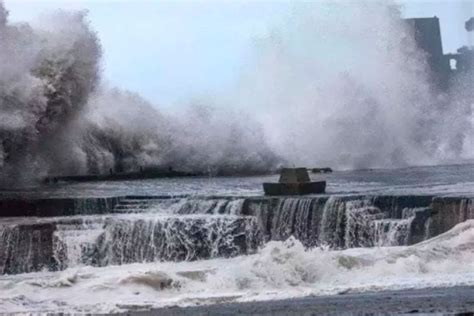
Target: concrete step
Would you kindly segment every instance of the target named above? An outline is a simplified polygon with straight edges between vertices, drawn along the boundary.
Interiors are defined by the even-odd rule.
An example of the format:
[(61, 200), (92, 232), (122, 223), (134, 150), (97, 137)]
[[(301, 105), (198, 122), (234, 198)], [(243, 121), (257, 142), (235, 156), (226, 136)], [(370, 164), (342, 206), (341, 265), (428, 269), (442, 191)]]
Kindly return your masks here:
[(146, 199), (140, 200), (128, 199), (124, 199), (119, 202), (121, 204), (146, 204), (156, 202), (153, 200), (144, 200)]
[(146, 208), (114, 208), (112, 212), (115, 213), (125, 214), (130, 213), (143, 213), (144, 210), (146, 210)]
[(147, 209), (151, 206), (149, 205), (120, 205), (122, 204), (115, 206), (114, 209)]

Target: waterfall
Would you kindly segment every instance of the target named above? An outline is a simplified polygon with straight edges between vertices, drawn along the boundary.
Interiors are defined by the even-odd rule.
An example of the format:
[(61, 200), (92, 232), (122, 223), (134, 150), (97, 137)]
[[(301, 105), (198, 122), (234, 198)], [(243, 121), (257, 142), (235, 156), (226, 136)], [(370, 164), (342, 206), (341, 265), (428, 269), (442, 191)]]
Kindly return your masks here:
[(174, 214), (217, 214), (240, 215), (244, 200), (240, 199), (222, 198), (223, 199), (213, 198), (208, 199), (204, 198), (185, 198), (179, 203), (174, 207)]
[(374, 236), (373, 238), (374, 242), (374, 246), (394, 246), (405, 245), (409, 244), (409, 242), (411, 235), (411, 226), (414, 219), (416, 215), (416, 211), (424, 209), (422, 208), (403, 208), (402, 211), (402, 219), (382, 219), (374, 221), (373, 226)]
[[(141, 262), (196, 260), (222, 257), (231, 257), (255, 252), (264, 243), (272, 240), (283, 241), (292, 236), (300, 241), (307, 248), (325, 246), (335, 249), (363, 247), (409, 245), (432, 237), (456, 222), (474, 216), (472, 199), (458, 198), (437, 198), (431, 201), (428, 197), (404, 196), (381, 197), (349, 196), (307, 196), (297, 197), (124, 197), (102, 202), (95, 202), (85, 199), (76, 202), (76, 206), (82, 205), (88, 212), (94, 207), (112, 207), (113, 211), (105, 215), (69, 216), (42, 218), (26, 217), (12, 218), (0, 224), (0, 274), (37, 271), (42, 269), (55, 270), (84, 265), (101, 266)], [(55, 201), (48, 200), (48, 206)]]
[(151, 214), (137, 216), (133, 215), (106, 218), (104, 222), (99, 219), (78, 224), (59, 224), (54, 234), (54, 257), (61, 269), (81, 265), (94, 265), (101, 266), (140, 262), (173, 261), (187, 261), (220, 257), (229, 257), (255, 252), (262, 240), (255, 218), (251, 217), (223, 216), (198, 216), (194, 215), (182, 216), (159, 216)]
[(9, 274), (36, 271), (53, 268), (54, 261), (52, 258), (52, 232), (55, 226), (48, 224), (35, 224), (30, 226), (16, 225), (10, 225), (0, 226), (0, 274)]
[(236, 215), (242, 214), (242, 210), (245, 199), (225, 198), (203, 197), (164, 198), (163, 199), (147, 198), (146, 197), (140, 198), (133, 197), (135, 198), (125, 198), (115, 205), (113, 213), (136, 213), (151, 212), (165, 214), (183, 214), (204, 214), (215, 215), (219, 214)]
[(56, 261), (61, 269), (82, 265), (91, 265), (95, 264), (93, 255), (100, 237), (104, 232), (102, 220), (85, 220), (78, 223), (64, 223), (56, 225), (56, 230), (53, 235), (53, 252), (55, 261)]
[[(404, 207), (412, 201), (417, 206), (420, 202), (416, 198), (394, 197), (379, 199), (368, 197), (293, 197), (273, 199), (259, 199), (248, 205), (248, 212), (257, 217), (260, 229), (264, 232), (267, 240), (284, 240), (293, 236), (302, 242), (306, 247), (327, 246), (337, 249), (362, 247), (408, 245), (410, 242), (412, 226), (417, 211), (427, 209), (418, 207)], [(427, 217), (420, 219), (424, 228)], [(424, 202), (427, 198), (423, 197), (420, 199)]]
[(374, 226), (375, 224), (382, 221), (387, 215), (378, 208), (371, 206), (364, 206), (356, 207), (351, 205), (353, 203), (350, 203), (351, 207), (347, 207), (346, 211), (347, 217), (345, 240), (344, 248), (363, 247), (370, 247), (375, 245)]
[(134, 220), (111, 219), (107, 222), (104, 234), (99, 246), (101, 255), (101, 265), (130, 263), (131, 262), (176, 261), (186, 261), (219, 257), (228, 257), (251, 253), (256, 250), (261, 241), (254, 218), (246, 217), (221, 216), (203, 217), (188, 216), (184, 217), (158, 217), (147, 219), (138, 218)]
[(312, 204), (312, 199), (296, 198), (287, 198), (279, 201), (273, 217), (270, 233), (273, 240), (285, 240), (292, 235), (298, 239), (306, 239), (307, 231), (307, 221), (312, 212), (311, 206)]
[(318, 238), (319, 244), (324, 245), (332, 246), (332, 247), (341, 245), (341, 240), (345, 230), (345, 205), (344, 201), (334, 197), (330, 197), (327, 201), (322, 210), (321, 220), (318, 224), (320, 231)]
[(318, 237), (320, 233), (319, 223), (321, 222), (322, 208), (326, 206), (327, 197), (288, 197), (284, 198), (264, 199), (252, 201), (242, 208), (243, 212), (250, 214), (256, 217), (260, 229), (264, 234), (267, 240), (285, 240), (291, 236), (293, 236), (301, 241), (307, 247), (318, 245)]

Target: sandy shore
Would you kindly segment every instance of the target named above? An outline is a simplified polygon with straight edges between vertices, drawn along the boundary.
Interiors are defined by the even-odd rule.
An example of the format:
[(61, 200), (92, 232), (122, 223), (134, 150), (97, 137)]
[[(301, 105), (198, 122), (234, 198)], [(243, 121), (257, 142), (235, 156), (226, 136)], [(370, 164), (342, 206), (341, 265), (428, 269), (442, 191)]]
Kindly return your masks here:
[(349, 293), (332, 296), (309, 297), (294, 299), (270, 301), (241, 303), (224, 303), (211, 305), (188, 307), (171, 307), (142, 311), (134, 311), (117, 315), (161, 315), (165, 316), (192, 315), (308, 315), (362, 315), (419, 314), (461, 314), (468, 315), (474, 313), (474, 286), (457, 286), (457, 287), (375, 292), (355, 293)]

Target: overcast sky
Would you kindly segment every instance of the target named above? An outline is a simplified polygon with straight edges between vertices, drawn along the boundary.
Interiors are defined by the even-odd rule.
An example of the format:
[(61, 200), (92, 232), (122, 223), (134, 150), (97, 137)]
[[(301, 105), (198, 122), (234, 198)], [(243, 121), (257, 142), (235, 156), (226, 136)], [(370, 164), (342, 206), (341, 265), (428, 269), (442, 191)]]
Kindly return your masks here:
[[(276, 21), (287, 15), (291, 7), (289, 1), (233, 1), (229, 0), (215, 1), (161, 1), (131, 0), (127, 1), (39, 0), (4, 0), (12, 21), (29, 21), (41, 14), (59, 8), (69, 10), (88, 9), (92, 27), (97, 31), (104, 50), (104, 79), (112, 85), (138, 92), (150, 101), (166, 107), (172, 107), (197, 97), (211, 95), (216, 91), (225, 90), (234, 84), (240, 68), (252, 48), (252, 40), (268, 31)], [(462, 45), (470, 44), (463, 24), (469, 17), (474, 16), (474, 1), (461, 1), (451, 0), (439, 1), (406, 0), (398, 1), (404, 5), (403, 13), (404, 17), (426, 17), (439, 16), (441, 23), (444, 52), (453, 52)]]

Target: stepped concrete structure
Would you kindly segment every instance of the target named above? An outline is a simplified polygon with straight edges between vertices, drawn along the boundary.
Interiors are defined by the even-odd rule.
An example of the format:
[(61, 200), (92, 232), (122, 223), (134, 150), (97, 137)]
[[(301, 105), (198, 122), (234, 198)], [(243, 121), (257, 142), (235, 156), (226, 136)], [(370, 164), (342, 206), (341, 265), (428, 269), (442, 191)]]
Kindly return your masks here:
[[(16, 207), (12, 201), (0, 205), (0, 274), (25, 273), (44, 270), (56, 271), (81, 265), (102, 266), (142, 262), (197, 260), (252, 254), (263, 244), (269, 241), (285, 241), (292, 235), (306, 247), (316, 247), (323, 244), (335, 249), (362, 247), (412, 245), (445, 232), (457, 224), (474, 218), (474, 198), (462, 197), (446, 197), (426, 195), (405, 195), (384, 196), (376, 195), (320, 196), (290, 196), (208, 197), (186, 196), (176, 197), (154, 196), (121, 196), (92, 199), (71, 199), (66, 205), (64, 199), (53, 199), (24, 201), (24, 210), (30, 209), (35, 216), (11, 217), (11, 207)], [(48, 216), (41, 217), (41, 210), (29, 207), (39, 203), (44, 205), (44, 210), (48, 209)], [(293, 174), (288, 177), (304, 177), (304, 173)]]

